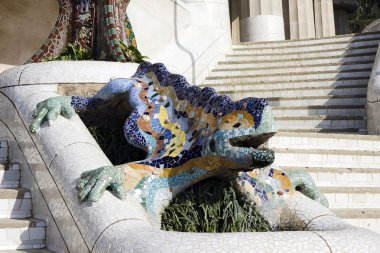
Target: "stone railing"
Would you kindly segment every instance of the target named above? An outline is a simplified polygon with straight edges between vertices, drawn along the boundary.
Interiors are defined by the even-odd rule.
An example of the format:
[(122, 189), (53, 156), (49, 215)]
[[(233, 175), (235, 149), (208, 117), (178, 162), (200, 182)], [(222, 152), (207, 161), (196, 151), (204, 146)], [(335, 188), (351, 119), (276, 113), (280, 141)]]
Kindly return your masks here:
[(365, 28), (362, 32), (362, 33), (375, 32), (380, 32), (380, 19), (378, 19), (374, 21)]
[[(368, 134), (380, 135), (380, 45), (379, 45), (372, 71), (372, 73), (368, 84), (367, 99), (367, 128)], [(368, 26), (364, 31), (369, 32), (380, 31), (380, 19), (377, 19)]]
[[(37, 103), (47, 98), (61, 95), (57, 92), (62, 89), (62, 85), (74, 84), (79, 87), (90, 84), (99, 85), (108, 82), (111, 78), (128, 77), (135, 71), (137, 65), (131, 64), (96, 62), (51, 62), (20, 66), (0, 74), (0, 134), (13, 138), (24, 158), (23, 174), (24, 180), (31, 180), (37, 187), (32, 189), (34, 209), (45, 205), (46, 217), (48, 217), (47, 244), (50, 249), (57, 249), (61, 246), (62, 252), (146, 252), (268, 252), (380, 252), (380, 236), (371, 231), (351, 226), (338, 219), (327, 209), (310, 208), (303, 215), (298, 224), (301, 231), (292, 231), (260, 233), (180, 233), (163, 231), (151, 225), (142, 206), (130, 195), (122, 202), (106, 191), (100, 201), (94, 204), (80, 203), (74, 188), (81, 173), (92, 169), (111, 164), (78, 116), (70, 120), (59, 117), (53, 126), (43, 125), (36, 136), (28, 131), (32, 113)], [(296, 211), (295, 205), (288, 208)], [(38, 211), (35, 216), (44, 211)]]

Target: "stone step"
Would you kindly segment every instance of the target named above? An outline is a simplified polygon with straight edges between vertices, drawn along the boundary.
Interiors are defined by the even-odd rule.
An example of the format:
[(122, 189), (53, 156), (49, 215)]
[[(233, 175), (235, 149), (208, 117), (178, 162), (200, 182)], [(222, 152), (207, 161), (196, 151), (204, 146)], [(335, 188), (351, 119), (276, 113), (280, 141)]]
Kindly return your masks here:
[(344, 71), (325, 71), (297, 72), (293, 72), (290, 70), (286, 73), (281, 73), (274, 75), (270, 73), (265, 74), (249, 75), (240, 75), (218, 76), (211, 76), (207, 77), (205, 81), (205, 85), (212, 86), (219, 83), (232, 84), (238, 84), (252, 82), (288, 82), (300, 80), (319, 79), (336, 79), (340, 78), (351, 79), (361, 79), (365, 78), (369, 79), (372, 71), (372, 67), (367, 69)]
[(53, 253), (53, 252), (47, 249), (27, 249), (23, 250), (0, 250), (0, 253)]
[(347, 105), (339, 106), (341, 105), (333, 106), (329, 106), (322, 105), (318, 106), (293, 106), (272, 107), (272, 111), (274, 116), (279, 116), (283, 115), (296, 116), (315, 115), (336, 116), (349, 116), (347, 115), (355, 116), (359, 116), (366, 117), (367, 111), (364, 105)]
[[(315, 89), (322, 88), (350, 87), (355, 86), (367, 86), (370, 78), (360, 77), (358, 78), (347, 78), (315, 79), (302, 80), (288, 81), (277, 81), (247, 82), (234, 83), (234, 84), (227, 82), (223, 82), (211, 84), (207, 87), (214, 87), (218, 92), (240, 90), (262, 90), (285, 89), (302, 89), (311, 88)], [(201, 87), (206, 87), (207, 85), (201, 85)]]
[(375, 59), (375, 55), (371, 53), (372, 54), (365, 54), (357, 56), (349, 56), (345, 57), (337, 56), (322, 56), (318, 58), (312, 59), (284, 59), (280, 60), (252, 61), (219, 61), (215, 69), (218, 71), (223, 70), (229, 70), (253, 68), (264, 67), (278, 67), (280, 66), (285, 67), (302, 66), (306, 66), (318, 64), (322, 64), (326, 65), (331, 64), (336, 64), (340, 63), (341, 64), (354, 63), (371, 62), (373, 63)]
[(228, 54), (224, 57), (226, 61), (249, 60), (272, 60), (295, 59), (306, 59), (319, 58), (322, 56), (328, 55), (333, 57), (338, 56), (342, 57), (353, 56), (363, 54), (376, 54), (378, 46), (367, 46), (363, 47), (358, 47), (347, 49), (320, 50), (311, 51), (304, 49), (305, 51), (300, 50), (295, 52), (283, 53), (245, 53), (241, 52), (233, 54)]
[(331, 208), (331, 209), (337, 216), (341, 218), (348, 223), (354, 226), (356, 226), (372, 230), (376, 232), (380, 233), (380, 208), (348, 208), (350, 209), (344, 208)]
[(361, 61), (365, 59), (368, 61), (375, 59), (377, 53), (370, 49), (368, 53), (350, 53), (350, 52), (342, 54), (341, 53), (325, 54), (312, 54), (314, 55), (301, 54), (297, 55), (298, 57), (293, 56), (293, 54), (288, 57), (281, 57), (281, 54), (277, 57), (269, 56), (260, 56), (256, 55), (255, 57), (237, 57), (237, 59), (228, 59), (226, 56), (224, 60), (218, 62), (217, 66), (228, 65), (233, 65), (238, 66), (247, 65), (248, 67), (252, 67), (252, 64), (260, 64), (264, 63), (273, 64), (277, 65), (283, 63), (285, 64), (289, 62), (297, 62), (297, 64), (301, 62), (306, 62), (310, 64), (314, 64), (314, 61), (319, 61), (319, 63), (325, 63), (325, 61), (329, 59), (335, 62), (347, 62), (357, 61)]
[(331, 208), (331, 212), (332, 211), (338, 216), (344, 219), (380, 219), (380, 209), (376, 208), (363, 208), (353, 209), (355, 208), (349, 209), (335, 208)]
[(332, 208), (380, 208), (380, 187), (352, 187), (336, 186), (331, 187), (318, 187), (321, 192), (325, 195), (329, 202), (329, 207)]
[(0, 189), (0, 218), (30, 218), (32, 215), (32, 202), (30, 190), (19, 188), (17, 189)]
[(318, 187), (348, 187), (346, 186), (353, 187), (378, 187), (380, 184), (380, 171), (369, 173), (352, 173), (354, 172), (346, 173), (335, 173), (333, 172), (329, 173), (317, 172), (313, 173), (309, 173), (312, 177)]
[(0, 218), (0, 250), (30, 249), (40, 249), (45, 248), (45, 229), (46, 225), (45, 221), (33, 219), (16, 219)]
[(290, 133), (278, 133), (269, 140), (269, 146), (271, 147), (284, 149), (285, 148), (295, 148), (299, 149), (308, 150), (318, 149), (327, 151), (333, 149), (339, 150), (356, 151), (375, 151), (380, 152), (380, 136), (376, 136), (372, 135), (361, 136), (338, 134), (324, 134), (302, 133), (298, 134)]
[(233, 46), (234, 49), (249, 47), (266, 48), (280, 47), (293, 46), (300, 46), (317, 44), (338, 43), (344, 43), (357, 42), (377, 39), (378, 41), (380, 38), (380, 33), (362, 33), (360, 34), (355, 34), (341, 35), (329, 37), (309, 39), (291, 40), (278, 41), (260, 42), (244, 42)]
[(274, 117), (277, 127), (281, 129), (302, 129), (319, 128), (336, 129), (347, 128), (351, 128), (366, 129), (366, 119), (361, 116), (332, 116), (316, 115), (311, 116), (276, 116)]
[(343, 64), (339, 63), (329, 64), (317, 64), (302, 66), (292, 66), (262, 67), (254, 67), (243, 69), (227, 69), (229, 70), (221, 69), (216, 69), (210, 72), (209, 77), (218, 77), (233, 76), (260, 75), (268, 73), (274, 75), (280, 74), (295, 73), (313, 72), (332, 71), (343, 72), (367, 70), (372, 68), (374, 62), (364, 62), (360, 63), (355, 63)]
[(19, 187), (20, 183), (20, 165), (17, 163), (10, 163), (12, 164), (4, 163), (0, 163), (0, 189), (5, 188), (15, 188)]
[(287, 133), (329, 133), (338, 134), (357, 135), (366, 135), (367, 133), (367, 129), (349, 128), (337, 128), (333, 129), (325, 128), (313, 128), (308, 129), (304, 128), (303, 129), (299, 129), (293, 128), (295, 129), (278, 128), (278, 132)]
[[(330, 105), (365, 105), (367, 101), (367, 94), (359, 94), (357, 95), (338, 95), (316, 96), (305, 96), (285, 97), (287, 98), (281, 97), (271, 97), (267, 99), (273, 107), (280, 106), (307, 106)], [(236, 96), (232, 93), (231, 98), (234, 100), (238, 100), (242, 98), (240, 96)]]
[(333, 147), (329, 149), (320, 149), (316, 148), (312, 149), (306, 149), (298, 148), (296, 145), (292, 148), (272, 148), (276, 153), (275, 163), (282, 167), (297, 167), (301, 166), (308, 167), (326, 167), (349, 168), (380, 168), (380, 151), (341, 150)]
[(367, 134), (367, 132), (366, 128), (355, 127), (343, 126), (313, 126), (315, 127), (307, 126), (298, 126), (300, 127), (294, 126), (290, 127), (282, 125), (283, 126), (277, 127), (277, 131), (280, 133), (305, 133), (326, 134), (342, 134), (353, 135), (353, 134), (362, 136)]
[(277, 97), (282, 97), (307, 96), (312, 96), (341, 95), (350, 95), (363, 94), (367, 93), (367, 85), (347, 86), (342, 86), (335, 87), (313, 87), (297, 88), (289, 89), (291, 88), (274, 89), (260, 90), (254, 89), (250, 90), (248, 89), (240, 90), (234, 89), (236, 90), (229, 90), (225, 91), (217, 88), (218, 94), (225, 94), (233, 96), (247, 97), (248, 96), (264, 98)]
[(277, 47), (254, 47), (256, 46), (247, 47), (233, 48), (233, 53), (240, 54), (245, 53), (252, 54), (275, 53), (280, 54), (284, 53), (297, 52), (308, 50), (310, 51), (327, 50), (348, 50), (353, 48), (370, 47), (379, 45), (379, 38), (377, 39), (362, 41), (344, 42), (326, 43), (322, 44), (318, 43), (314, 44), (294, 45), (281, 46)]
[[(374, 47), (365, 47), (355, 48), (344, 50), (338, 50), (340, 49), (332, 50), (324, 50), (304, 52), (302, 51), (274, 54), (276, 53), (249, 54), (248, 52), (242, 53), (229, 54), (225, 56), (224, 62), (231, 62), (240, 61), (240, 64), (247, 63), (244, 61), (251, 61), (255, 59), (258, 61), (262, 61), (266, 60), (273, 65), (273, 64), (277, 62), (277, 66), (282, 62), (292, 62), (294, 61), (298, 63), (306, 61), (310, 64), (315, 60), (323, 61), (318, 64), (333, 64), (331, 63), (326, 63), (326, 54), (331, 59), (340, 64), (344, 63), (344, 59), (349, 58), (367, 56), (369, 58), (373, 58), (376, 54), (378, 46)], [(358, 62), (364, 61), (361, 58)]]
[(0, 141), (0, 163), (4, 163), (8, 162), (8, 142), (6, 141)]
[(322, 187), (340, 186), (345, 187), (345, 186), (356, 187), (376, 187), (380, 186), (380, 168), (349, 168), (325, 167), (321, 167), (317, 166), (313, 167), (293, 166), (293, 167), (288, 166), (280, 167), (288, 172), (300, 172), (298, 171), (306, 172), (310, 174), (314, 180), (317, 186)]

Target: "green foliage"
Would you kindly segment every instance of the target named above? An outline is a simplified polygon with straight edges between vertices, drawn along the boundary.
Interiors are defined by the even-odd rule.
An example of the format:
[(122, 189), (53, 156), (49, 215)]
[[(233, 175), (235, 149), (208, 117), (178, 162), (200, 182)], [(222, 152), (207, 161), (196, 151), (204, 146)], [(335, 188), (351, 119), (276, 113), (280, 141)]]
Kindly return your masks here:
[(66, 47), (60, 55), (55, 57), (50, 57), (42, 59), (41, 60), (42, 62), (53, 61), (74, 61), (87, 60), (91, 60), (92, 54), (92, 52), (81, 47), (81, 45), (77, 42), (73, 42), (75, 43), (68, 43), (67, 47)]
[(142, 55), (138, 49), (132, 45), (131, 46), (127, 46), (121, 41), (119, 41), (120, 45), (120, 47), (124, 55), (128, 62), (141, 63), (145, 61), (143, 60), (149, 58), (147, 57)]
[[(63, 51), (59, 56), (44, 58), (40, 60), (41, 62), (56, 61), (71, 61), (92, 60), (92, 54), (91, 50), (84, 49), (77, 41), (73, 43), (68, 43), (67, 47)], [(123, 53), (127, 61), (128, 62), (141, 63), (145, 61), (148, 57), (142, 55), (139, 50), (135, 47), (131, 45), (132, 46), (127, 46), (120, 40), (120, 46)]]
[(357, 0), (356, 4), (357, 6), (356, 12), (350, 16), (350, 26), (351, 30), (355, 33), (359, 33), (367, 26), (372, 22), (377, 19), (380, 18), (380, 6), (378, 0)]
[(123, 131), (123, 127), (115, 128), (110, 128), (94, 126), (88, 126), (88, 130), (99, 145), (103, 151), (112, 163), (112, 164), (117, 165), (140, 160), (144, 159), (146, 157), (146, 153), (134, 147), (126, 141)]
[(161, 228), (168, 231), (191, 232), (208, 232), (212, 233), (221, 232), (267, 232), (272, 230), (269, 224), (258, 211), (256, 204), (245, 196), (240, 194), (231, 181), (226, 181), (214, 178), (211, 178), (198, 183), (186, 190), (175, 198), (165, 210), (162, 214)]

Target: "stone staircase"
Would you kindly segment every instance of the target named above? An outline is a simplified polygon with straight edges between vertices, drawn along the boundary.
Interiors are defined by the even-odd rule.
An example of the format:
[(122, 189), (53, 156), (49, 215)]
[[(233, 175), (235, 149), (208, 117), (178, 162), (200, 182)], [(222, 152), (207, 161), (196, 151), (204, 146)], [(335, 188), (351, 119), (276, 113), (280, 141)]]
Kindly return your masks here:
[(32, 218), (32, 203), (31, 192), (26, 189), (20, 188), (20, 168), (19, 164), (9, 162), (8, 157), (8, 143), (5, 141), (0, 141), (0, 219), (0, 253), (23, 252), (30, 252), (47, 253), (51, 251), (43, 249), (45, 246), (45, 229), (46, 225), (45, 221)]
[(366, 135), (366, 107), (367, 87), (380, 39), (380, 33), (339, 36), (319, 39), (257, 43), (245, 43), (234, 46), (232, 52), (212, 70), (202, 85), (214, 87), (220, 94), (228, 94), (235, 100), (250, 96), (265, 98), (269, 100), (272, 105), (279, 133), (271, 139), (269, 144), (276, 152), (276, 163), (288, 171), (306, 171), (310, 173), (317, 185), (329, 200), (331, 209), (339, 216), (351, 224), (371, 229), (380, 232), (380, 137)]

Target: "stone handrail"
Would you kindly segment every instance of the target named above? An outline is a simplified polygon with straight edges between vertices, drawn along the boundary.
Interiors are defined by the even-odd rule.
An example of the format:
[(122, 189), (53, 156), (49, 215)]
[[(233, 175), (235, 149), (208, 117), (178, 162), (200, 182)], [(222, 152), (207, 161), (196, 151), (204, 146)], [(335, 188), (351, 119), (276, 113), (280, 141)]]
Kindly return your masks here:
[(362, 32), (362, 33), (375, 32), (380, 32), (380, 18), (375, 20), (366, 27), (364, 29)]
[[(368, 84), (367, 97), (367, 128), (368, 134), (375, 135), (380, 135), (380, 45), (379, 45), (372, 70), (371, 76)], [(380, 19), (376, 20), (380, 26)]]
[[(121, 202), (107, 191), (96, 204), (80, 203), (74, 188), (79, 177), (82, 172), (111, 164), (78, 116), (71, 120), (59, 117), (53, 126), (43, 125), (37, 135), (30, 134), (27, 128), (31, 120), (31, 115), (38, 102), (50, 97), (58, 96), (58, 87), (63, 84), (99, 84), (108, 82), (111, 78), (128, 77), (134, 72), (137, 66), (132, 64), (97, 62), (50, 62), (20, 66), (0, 74), (0, 120), (8, 126), (18, 145), (25, 155), (27, 164), (35, 165), (31, 171), (39, 187), (53, 219), (48, 221), (48, 226), (53, 223), (59, 228), (61, 238), (67, 247), (66, 252), (201, 252), (346, 252), (380, 252), (380, 236), (373, 232), (348, 225), (326, 210), (323, 214), (316, 208), (311, 208), (299, 225), (301, 230), (309, 231), (254, 233), (224, 233), (216, 234), (167, 232), (151, 225), (144, 210), (132, 196)], [(54, 243), (48, 236), (47, 245)], [(294, 209), (289, 202), (289, 210)]]

